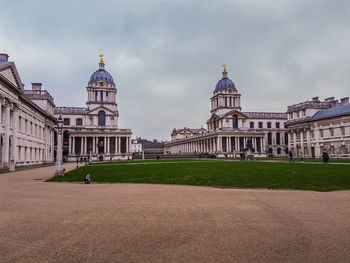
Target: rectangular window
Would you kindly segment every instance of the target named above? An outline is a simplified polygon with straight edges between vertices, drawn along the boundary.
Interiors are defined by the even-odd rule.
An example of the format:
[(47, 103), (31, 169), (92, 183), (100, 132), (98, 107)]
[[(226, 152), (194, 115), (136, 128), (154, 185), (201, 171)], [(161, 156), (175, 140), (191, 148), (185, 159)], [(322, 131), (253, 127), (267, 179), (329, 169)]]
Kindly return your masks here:
[(77, 118), (76, 121), (76, 125), (78, 126), (82, 126), (82, 118)]
[(22, 131), (22, 120), (21, 116), (19, 116), (18, 123), (18, 130), (21, 131)]
[(95, 101), (99, 100), (98, 99), (97, 96), (98, 98), (98, 93), (99, 92), (95, 91)]
[(250, 122), (250, 128), (253, 129), (254, 129), (254, 122)]
[(64, 125), (70, 125), (70, 119), (68, 118), (64, 118)]
[(271, 128), (271, 122), (267, 122), (267, 128)]
[(232, 105), (232, 97), (229, 98), (230, 106), (231, 108)]
[(259, 121), (258, 126), (260, 129), (263, 128), (263, 122), (260, 122)]
[(345, 127), (343, 125), (341, 128), (341, 134), (344, 135), (345, 135)]
[(108, 91), (106, 91), (106, 97), (108, 97)]
[(276, 128), (279, 129), (280, 127), (280, 123), (278, 122), (276, 122)]
[(319, 131), (320, 135), (320, 137), (323, 137), (323, 130), (320, 129)]
[(330, 128), (330, 135), (333, 136), (334, 136), (334, 129), (332, 128)]
[(225, 97), (225, 107), (227, 107), (227, 97)]
[(102, 103), (103, 99), (103, 91), (100, 91), (100, 100)]

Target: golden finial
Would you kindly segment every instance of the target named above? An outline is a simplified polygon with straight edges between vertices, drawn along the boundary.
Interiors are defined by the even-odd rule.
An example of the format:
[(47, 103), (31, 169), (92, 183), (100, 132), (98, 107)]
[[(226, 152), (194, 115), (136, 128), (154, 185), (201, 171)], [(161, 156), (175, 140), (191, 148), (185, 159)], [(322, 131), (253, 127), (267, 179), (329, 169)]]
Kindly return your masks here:
[(103, 54), (101, 54), (98, 56), (102, 59), (100, 59), (100, 63), (104, 63), (103, 58)]
[(222, 64), (222, 68), (223, 66), (224, 68), (223, 72), (227, 72), (226, 69), (227, 64), (226, 66), (226, 64)]

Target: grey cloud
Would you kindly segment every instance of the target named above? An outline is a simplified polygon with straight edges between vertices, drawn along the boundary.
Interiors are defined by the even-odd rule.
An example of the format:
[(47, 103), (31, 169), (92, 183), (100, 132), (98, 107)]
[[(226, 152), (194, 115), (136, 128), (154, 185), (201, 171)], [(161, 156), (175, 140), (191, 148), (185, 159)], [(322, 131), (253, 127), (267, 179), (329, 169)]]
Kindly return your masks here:
[(5, 49), (16, 63), (23, 80), (28, 87), (31, 81), (42, 81), (47, 89), (53, 94), (57, 105), (83, 106), (86, 99), (85, 87), (90, 76), (97, 67), (97, 55), (101, 52), (105, 54), (106, 69), (113, 75), (118, 87), (118, 100), (120, 115), (120, 126), (133, 129), (135, 135), (151, 138), (167, 139), (173, 127), (201, 127), (209, 117), (209, 100), (215, 85), (221, 76), (220, 64), (228, 63), (229, 76), (242, 94), (243, 111), (286, 111), (286, 106), (318, 95), (341, 97), (348, 96), (350, 55), (348, 51), (349, 41), (350, 7), (348, 1), (281, 1), (273, 0), (168, 1), (0, 1), (3, 9), (0, 30), (0, 50)]

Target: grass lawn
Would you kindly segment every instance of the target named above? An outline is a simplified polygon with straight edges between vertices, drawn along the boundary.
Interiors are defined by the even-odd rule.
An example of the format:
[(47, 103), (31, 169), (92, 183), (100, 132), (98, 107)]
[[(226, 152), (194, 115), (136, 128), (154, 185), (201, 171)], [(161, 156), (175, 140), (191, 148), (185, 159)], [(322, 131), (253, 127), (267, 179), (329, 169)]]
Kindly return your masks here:
[(288, 189), (296, 189), (322, 191), (329, 191), (350, 189), (350, 165), (299, 164), (277, 163), (251, 162), (239, 162), (220, 160), (182, 160), (158, 160), (123, 162), (99, 163), (83, 166), (67, 173), (62, 177), (55, 177), (49, 180), (52, 182), (82, 182), (86, 173), (91, 173), (91, 182), (120, 183), (137, 183), (170, 184), (224, 187), (251, 188)]

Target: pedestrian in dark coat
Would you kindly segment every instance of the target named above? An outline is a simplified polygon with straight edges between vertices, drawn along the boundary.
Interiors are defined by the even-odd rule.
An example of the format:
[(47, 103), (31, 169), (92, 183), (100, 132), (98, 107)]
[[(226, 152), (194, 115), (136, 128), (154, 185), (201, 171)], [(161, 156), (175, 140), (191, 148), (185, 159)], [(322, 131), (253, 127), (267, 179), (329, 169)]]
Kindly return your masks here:
[(294, 163), (293, 155), (292, 151), (289, 151), (289, 163)]
[(328, 163), (329, 161), (329, 156), (326, 150), (324, 150), (322, 156), (324, 164)]

